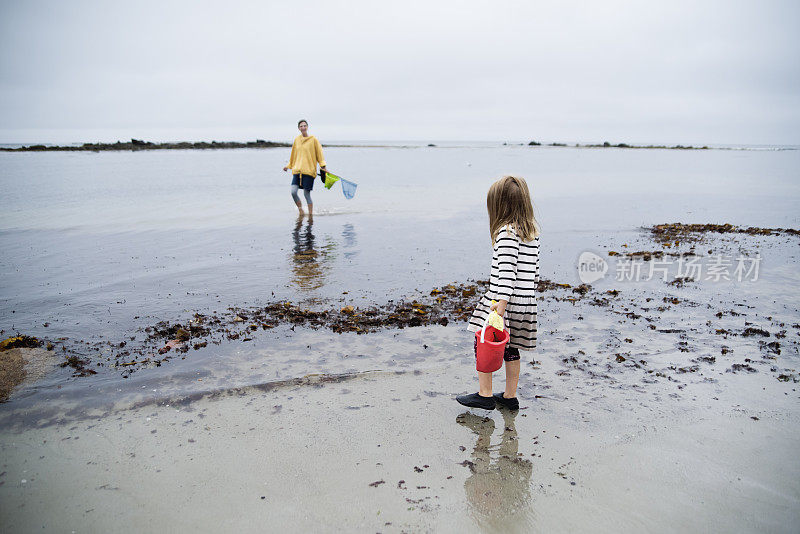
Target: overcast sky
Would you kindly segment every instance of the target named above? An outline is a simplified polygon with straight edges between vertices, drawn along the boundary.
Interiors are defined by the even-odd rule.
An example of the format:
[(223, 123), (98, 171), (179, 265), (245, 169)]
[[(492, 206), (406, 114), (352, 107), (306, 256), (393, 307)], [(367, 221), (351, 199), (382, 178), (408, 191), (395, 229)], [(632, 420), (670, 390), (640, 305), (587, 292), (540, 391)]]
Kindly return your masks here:
[(0, 16), (0, 142), (112, 140), (131, 137), (186, 139), (292, 139), (298, 118), (308, 118), (312, 132), (323, 140), (412, 140), (587, 141), (744, 144), (800, 144), (800, 1), (637, 2), (367, 1), (151, 2), (3, 1)]

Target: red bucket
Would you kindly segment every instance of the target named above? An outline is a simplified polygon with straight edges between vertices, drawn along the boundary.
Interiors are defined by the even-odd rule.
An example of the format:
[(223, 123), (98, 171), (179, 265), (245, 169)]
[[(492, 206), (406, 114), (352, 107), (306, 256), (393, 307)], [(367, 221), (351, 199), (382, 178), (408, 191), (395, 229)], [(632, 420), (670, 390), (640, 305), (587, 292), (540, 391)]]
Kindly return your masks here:
[(483, 330), (476, 332), (476, 365), (477, 371), (481, 372), (490, 373), (496, 371), (502, 367), (505, 348), (510, 338), (509, 333), (507, 328), (501, 331), (492, 326), (485, 326)]

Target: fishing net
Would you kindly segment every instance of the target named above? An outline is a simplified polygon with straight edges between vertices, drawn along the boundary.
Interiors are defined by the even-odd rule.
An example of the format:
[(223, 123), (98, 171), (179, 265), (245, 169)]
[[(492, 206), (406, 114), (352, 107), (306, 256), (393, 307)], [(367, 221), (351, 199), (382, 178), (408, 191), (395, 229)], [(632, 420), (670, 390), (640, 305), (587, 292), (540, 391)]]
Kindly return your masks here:
[(336, 182), (340, 180), (340, 177), (333, 174), (329, 172), (327, 172), (325, 176), (324, 185), (326, 189), (331, 189), (331, 188)]
[(351, 199), (354, 197), (356, 190), (358, 184), (351, 182), (344, 179), (339, 179), (341, 180), (342, 188), (344, 195), (347, 199)]

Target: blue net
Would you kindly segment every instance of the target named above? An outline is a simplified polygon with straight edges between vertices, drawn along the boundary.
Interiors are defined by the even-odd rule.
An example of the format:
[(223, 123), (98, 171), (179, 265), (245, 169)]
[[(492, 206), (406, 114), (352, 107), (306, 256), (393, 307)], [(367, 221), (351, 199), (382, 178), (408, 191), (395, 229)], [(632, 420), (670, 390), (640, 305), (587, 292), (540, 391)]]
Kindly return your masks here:
[(340, 178), (344, 195), (348, 199), (352, 199), (356, 193), (357, 184), (344, 179)]

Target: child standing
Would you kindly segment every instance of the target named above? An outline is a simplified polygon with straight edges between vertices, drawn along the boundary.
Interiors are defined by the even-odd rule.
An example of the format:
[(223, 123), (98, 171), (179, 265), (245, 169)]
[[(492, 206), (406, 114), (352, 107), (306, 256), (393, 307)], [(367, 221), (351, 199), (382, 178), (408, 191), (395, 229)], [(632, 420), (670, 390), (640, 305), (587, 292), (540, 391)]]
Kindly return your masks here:
[[(506, 374), (505, 392), (492, 395), (492, 373), (478, 372), (480, 392), (456, 397), (462, 405), (490, 410), (494, 408), (496, 403), (513, 410), (520, 408), (516, 393), (520, 371), (520, 350), (530, 350), (536, 347), (537, 333), (537, 318), (536, 287), (539, 280), (539, 224), (535, 219), (528, 187), (524, 178), (506, 176), (492, 184), (487, 195), (490, 233), (493, 250), (489, 289), (481, 299), (469, 322), (468, 331), (479, 332), (492, 309), (503, 317), (510, 336), (504, 355)], [(477, 358), (477, 338), (475, 348)]]

